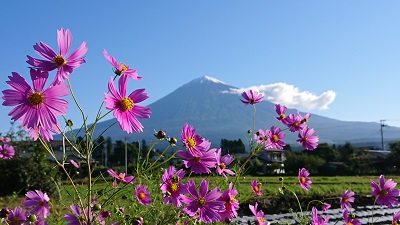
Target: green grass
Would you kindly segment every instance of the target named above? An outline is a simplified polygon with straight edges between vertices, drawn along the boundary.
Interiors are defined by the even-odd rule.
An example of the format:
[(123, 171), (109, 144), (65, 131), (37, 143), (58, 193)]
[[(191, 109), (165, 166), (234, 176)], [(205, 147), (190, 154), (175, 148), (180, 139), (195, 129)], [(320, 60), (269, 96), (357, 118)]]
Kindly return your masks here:
[[(133, 216), (142, 215), (149, 213), (155, 218), (165, 216), (169, 216), (162, 212), (167, 210), (170, 216), (175, 217), (176, 210), (169, 207), (162, 203), (162, 195), (159, 187), (161, 180), (141, 178), (137, 180), (135, 185), (129, 185), (116, 194), (116, 201), (109, 202), (102, 207), (112, 211), (116, 207), (123, 207), (133, 214)], [(312, 180), (312, 188), (308, 191), (301, 189), (296, 176), (284, 176), (283, 183), (287, 190), (294, 191), (298, 196), (309, 195), (339, 196), (347, 189), (353, 190), (356, 194), (365, 195), (371, 194), (370, 180), (378, 181), (378, 176), (340, 176), (326, 177), (322, 176), (310, 177)], [(242, 203), (246, 202), (254, 204), (255, 196), (250, 187), (250, 182), (255, 179), (262, 183), (264, 193), (263, 197), (280, 196), (279, 188), (283, 185), (278, 176), (263, 176), (255, 177), (249, 176), (239, 177), (236, 186), (239, 193), (237, 199)], [(58, 198), (52, 197), (52, 212), (50, 224), (65, 224), (62, 217), (66, 213), (70, 213), (68, 210), (70, 205), (78, 201), (73, 186), (69, 184), (65, 184), (60, 187), (61, 196)], [(154, 203), (154, 207), (147, 207), (137, 204), (134, 190), (137, 183), (142, 183), (147, 185)], [(99, 202), (102, 202), (115, 190), (110, 187), (112, 181), (103, 179), (99, 179), (93, 187), (93, 193), (97, 194)], [(200, 184), (201, 180), (207, 178), (210, 184), (210, 189), (219, 186), (223, 190), (227, 189), (230, 182), (234, 181), (233, 176), (228, 181), (221, 177), (212, 176), (208, 177), (195, 177), (189, 178), (195, 180), (196, 185)], [(23, 196), (18, 196), (14, 195), (0, 198), (0, 208), (6, 207), (11, 208), (18, 206), (22, 206), (23, 200)], [(84, 181), (78, 181), (78, 191), (85, 197), (87, 193), (87, 186)], [(387, 176), (386, 180), (391, 178), (395, 181), (400, 180), (400, 176)]]

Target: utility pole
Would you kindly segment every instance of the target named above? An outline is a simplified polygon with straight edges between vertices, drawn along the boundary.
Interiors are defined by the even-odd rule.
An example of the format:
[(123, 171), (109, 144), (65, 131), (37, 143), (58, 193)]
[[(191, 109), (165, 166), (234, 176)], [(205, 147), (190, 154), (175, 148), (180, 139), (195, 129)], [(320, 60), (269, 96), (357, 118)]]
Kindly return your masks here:
[(387, 124), (383, 123), (387, 120), (380, 120), (381, 132), (381, 142), (383, 152), (384, 150), (383, 135), (383, 127), (387, 126)]

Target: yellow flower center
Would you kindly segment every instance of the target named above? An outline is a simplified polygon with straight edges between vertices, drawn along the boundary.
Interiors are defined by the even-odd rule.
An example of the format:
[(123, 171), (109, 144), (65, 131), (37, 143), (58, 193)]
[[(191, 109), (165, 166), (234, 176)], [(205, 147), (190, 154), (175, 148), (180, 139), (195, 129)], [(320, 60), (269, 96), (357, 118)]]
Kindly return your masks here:
[(42, 201), (40, 201), (39, 204), (39, 206), (44, 206), (44, 202)]
[(279, 137), (277, 135), (273, 135), (272, 140), (274, 141), (272, 142), (276, 142), (275, 143), (279, 141)]
[(348, 203), (348, 198), (346, 197), (344, 197), (342, 201), (346, 203), (347, 201)]
[(400, 225), (400, 221), (398, 220), (397, 219), (394, 223), (394, 225)]
[(84, 220), (85, 222), (85, 218), (82, 214), (79, 218), (79, 221), (83, 222)]
[(259, 186), (257, 184), (255, 187), (254, 185), (254, 189), (257, 193), (259, 190)]
[(380, 191), (380, 195), (382, 196), (386, 196), (388, 193), (388, 191), (384, 189)]
[(33, 106), (38, 106), (42, 104), (44, 102), (45, 98), (43, 94), (39, 92), (35, 92), (31, 94), (28, 98), (29, 103)]
[(266, 220), (262, 217), (259, 217), (259, 219), (263, 224), (265, 221)]
[(353, 225), (353, 223), (352, 222), (348, 222), (347, 225)]
[(254, 104), (255, 100), (256, 99), (252, 98), (250, 100), (250, 104)]
[(197, 201), (200, 206), (204, 206), (206, 202), (207, 201), (203, 198), (199, 198)]
[(292, 124), (294, 127), (298, 127), (299, 125), (299, 123), (297, 122), (295, 122)]
[(173, 192), (175, 192), (179, 190), (179, 186), (178, 183), (174, 183), (170, 184), (170, 190)]
[(301, 179), (300, 177), (301, 183), (305, 183), (306, 182), (306, 178), (305, 177), (301, 177)]
[(279, 115), (280, 119), (283, 119), (287, 116), (285, 114), (281, 114)]
[(60, 67), (67, 63), (67, 62), (63, 57), (62, 55), (56, 55), (58, 56), (54, 57), (53, 61), (57, 64), (58, 67)]
[(303, 142), (307, 142), (308, 141), (308, 137), (303, 137), (302, 141), (303, 139)]
[(222, 162), (219, 166), (221, 170), (224, 170), (226, 167), (227, 166), (223, 163)]
[(122, 72), (127, 71), (128, 68), (127, 68), (126, 64), (122, 63), (120, 63), (120, 64), (122, 68)]
[(121, 175), (120, 173), (118, 177), (120, 178), (118, 179), (124, 179), (125, 177), (125, 175), (121, 173)]
[(146, 197), (145, 193), (141, 192), (139, 195), (139, 198), (143, 200), (143, 199), (147, 198)]
[(123, 110), (126, 111), (130, 111), (134, 106), (134, 102), (128, 97), (126, 97), (120, 100), (120, 104)]
[(191, 148), (195, 146), (196, 146), (196, 141), (193, 137), (189, 137), (187, 140), (189, 147)]
[(231, 203), (235, 203), (236, 201), (236, 200), (235, 196), (231, 196)]

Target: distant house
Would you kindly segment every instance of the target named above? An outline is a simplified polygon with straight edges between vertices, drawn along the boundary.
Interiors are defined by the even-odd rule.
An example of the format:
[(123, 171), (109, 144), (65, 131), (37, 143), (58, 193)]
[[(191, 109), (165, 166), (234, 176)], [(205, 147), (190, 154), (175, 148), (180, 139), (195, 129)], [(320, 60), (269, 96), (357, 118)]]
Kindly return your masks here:
[[(284, 163), (286, 160), (286, 156), (284, 152), (284, 150), (278, 149), (267, 149), (259, 152), (256, 158), (262, 162), (263, 162), (263, 166), (262, 170), (265, 174), (267, 172), (268, 168), (272, 166), (272, 164), (280, 164), (280, 168), (277, 168), (273, 170), (273, 174), (274, 173), (280, 174), (285, 173), (284, 167)], [(242, 153), (240, 154), (235, 154), (235, 157), (241, 161), (245, 160), (249, 157), (249, 153)]]

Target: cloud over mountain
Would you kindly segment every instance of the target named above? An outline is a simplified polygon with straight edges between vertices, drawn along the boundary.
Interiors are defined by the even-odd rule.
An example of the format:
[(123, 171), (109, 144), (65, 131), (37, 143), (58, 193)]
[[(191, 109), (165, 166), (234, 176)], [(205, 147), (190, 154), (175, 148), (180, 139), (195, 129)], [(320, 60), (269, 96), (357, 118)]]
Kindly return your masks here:
[(302, 91), (298, 88), (292, 85), (280, 82), (280, 83), (269, 84), (265, 85), (253, 86), (245, 88), (231, 89), (224, 93), (240, 94), (244, 91), (250, 89), (263, 93), (265, 97), (264, 100), (269, 101), (276, 104), (281, 104), (291, 108), (297, 108), (302, 110), (323, 109), (328, 109), (328, 106), (335, 100), (336, 94), (334, 91), (330, 90), (326, 91), (319, 95), (319, 96), (315, 94), (308, 91)]

